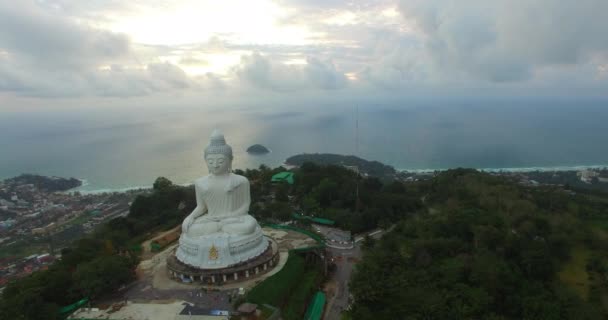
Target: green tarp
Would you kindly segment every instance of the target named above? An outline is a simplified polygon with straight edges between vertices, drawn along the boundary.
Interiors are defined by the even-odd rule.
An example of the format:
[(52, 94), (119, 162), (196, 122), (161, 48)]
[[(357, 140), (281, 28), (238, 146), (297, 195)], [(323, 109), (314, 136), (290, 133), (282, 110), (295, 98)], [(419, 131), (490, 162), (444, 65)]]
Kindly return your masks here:
[(322, 318), (324, 307), (326, 301), (326, 297), (324, 293), (319, 290), (313, 297), (312, 301), (309, 305), (306, 313), (304, 319), (307, 320), (319, 320)]
[[(323, 238), (317, 234), (308, 230), (302, 229), (295, 227), (287, 225), (283, 225), (264, 223), (260, 223), (264, 227), (268, 227), (276, 229), (283, 229), (292, 230), (297, 232), (302, 233), (314, 239), (318, 243), (320, 247), (324, 247), (325, 246), (325, 242)], [(301, 249), (305, 249), (307, 250), (314, 247), (309, 247), (305, 248), (299, 248)], [(295, 250), (299, 250), (297, 249), (292, 249)]]
[(162, 248), (160, 244), (154, 241), (150, 243), (150, 248), (152, 252), (157, 252), (161, 250)]
[(88, 298), (85, 298), (75, 303), (61, 308), (59, 311), (60, 314), (67, 314), (72, 312), (84, 305), (88, 302)]
[(306, 219), (304, 220), (309, 220), (312, 222), (320, 224), (333, 226), (336, 223), (332, 220), (321, 218), (313, 217), (302, 215), (295, 213), (292, 216), (297, 219), (302, 219), (300, 220)]
[(272, 176), (271, 181), (272, 182), (280, 182), (285, 181), (291, 185), (295, 183), (294, 182), (293, 173), (288, 171), (284, 171), (276, 174)]
[(328, 219), (320, 218), (313, 218), (312, 221), (316, 223), (327, 225), (333, 225), (336, 223), (333, 221)]

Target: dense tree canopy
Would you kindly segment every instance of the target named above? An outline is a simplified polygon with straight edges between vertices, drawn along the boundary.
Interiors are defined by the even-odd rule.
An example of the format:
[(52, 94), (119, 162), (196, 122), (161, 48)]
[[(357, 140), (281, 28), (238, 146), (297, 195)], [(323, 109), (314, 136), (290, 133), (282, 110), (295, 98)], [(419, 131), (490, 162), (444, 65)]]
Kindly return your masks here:
[[(358, 265), (350, 286), (355, 300), (350, 316), (354, 319), (602, 319), (607, 313), (602, 303), (608, 296), (606, 288), (606, 237), (593, 236), (599, 231), (589, 224), (585, 213), (575, 208), (597, 209), (595, 214), (608, 214), (604, 209), (608, 200), (608, 194), (598, 200), (597, 196), (573, 195), (561, 189), (549, 188), (524, 188), (501, 177), (496, 177), (470, 170), (459, 169), (444, 172), (423, 187), (427, 211), (402, 219), (392, 231), (376, 242), (367, 242), (363, 262)], [(573, 263), (571, 257), (579, 250), (592, 250), (594, 258), (581, 262), (588, 271), (582, 276), (592, 278), (591, 287), (584, 291), (566, 280), (565, 266)]]

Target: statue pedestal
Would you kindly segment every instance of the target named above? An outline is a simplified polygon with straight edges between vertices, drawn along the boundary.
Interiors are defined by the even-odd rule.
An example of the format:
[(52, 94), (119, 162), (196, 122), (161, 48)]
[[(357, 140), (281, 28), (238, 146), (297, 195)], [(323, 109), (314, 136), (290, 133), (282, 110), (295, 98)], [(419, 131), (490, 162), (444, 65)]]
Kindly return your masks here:
[(259, 224), (253, 233), (248, 235), (233, 235), (225, 233), (217, 233), (208, 235), (192, 237), (187, 234), (181, 234), (179, 242), (179, 246), (176, 252), (176, 256), (179, 261), (192, 267), (204, 269), (217, 269), (226, 268), (252, 259), (262, 254), (267, 248), (269, 244), (268, 240), (264, 237)]
[(273, 267), (279, 263), (280, 257), (277, 242), (270, 238), (263, 236), (264, 240), (267, 244), (265, 250), (259, 255), (246, 261), (237, 264), (222, 268), (203, 268), (195, 267), (185, 264), (177, 258), (177, 252), (179, 248), (172, 252), (167, 258), (167, 266), (170, 277), (177, 281), (195, 284), (203, 284), (221, 287), (223, 285), (251, 279), (251, 277), (256, 277), (266, 273), (273, 269)]

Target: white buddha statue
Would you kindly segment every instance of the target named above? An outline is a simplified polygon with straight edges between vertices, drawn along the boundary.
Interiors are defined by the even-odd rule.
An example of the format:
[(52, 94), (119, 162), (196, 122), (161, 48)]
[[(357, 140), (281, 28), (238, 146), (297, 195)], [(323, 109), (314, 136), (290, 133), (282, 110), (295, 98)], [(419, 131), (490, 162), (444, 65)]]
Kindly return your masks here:
[(244, 262), (263, 253), (268, 245), (268, 241), (264, 237), (256, 219), (248, 214), (250, 199), (249, 181), (245, 177), (231, 173), (232, 149), (225, 141), (224, 136), (216, 129), (212, 134), (209, 144), (204, 152), (204, 158), (207, 164), (210, 174), (196, 180), (194, 184), (196, 196), (197, 206), (189, 216), (184, 219), (182, 226), (182, 233), (176, 255), (179, 260), (191, 266), (208, 269), (221, 268)]

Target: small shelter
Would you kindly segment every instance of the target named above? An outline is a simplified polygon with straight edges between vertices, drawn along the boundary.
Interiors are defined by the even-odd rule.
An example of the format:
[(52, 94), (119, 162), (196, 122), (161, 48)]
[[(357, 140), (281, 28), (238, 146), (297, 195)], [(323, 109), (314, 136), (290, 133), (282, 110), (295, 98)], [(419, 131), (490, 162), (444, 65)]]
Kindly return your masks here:
[(323, 218), (307, 216), (296, 213), (292, 214), (292, 215), (295, 219), (302, 220), (308, 220), (314, 223), (316, 223), (324, 225), (331, 226), (335, 225), (335, 221)]
[(230, 319), (230, 313), (225, 310), (220, 310), (203, 308), (186, 304), (184, 308), (175, 318), (177, 320), (226, 320)]
[(242, 317), (243, 318), (248, 319), (252, 319), (256, 316), (257, 304), (249, 303), (244, 303), (239, 306), (237, 310)]
[(294, 183), (294, 176), (293, 172), (285, 171), (276, 174), (272, 176), (271, 181), (272, 182), (286, 182), (291, 185), (295, 184)]

